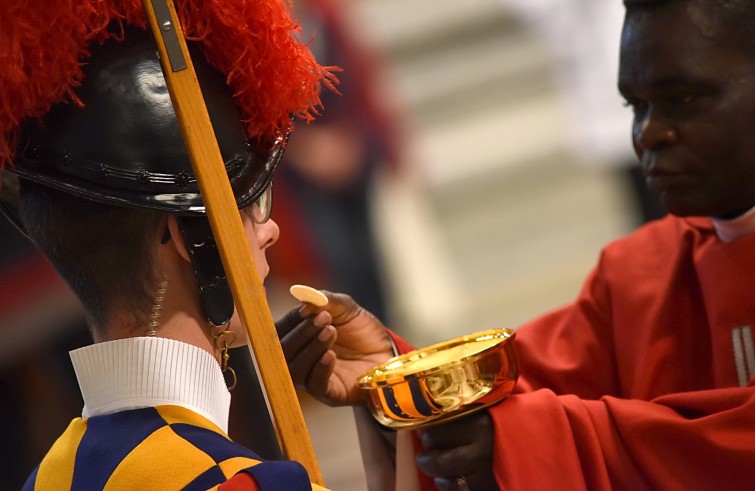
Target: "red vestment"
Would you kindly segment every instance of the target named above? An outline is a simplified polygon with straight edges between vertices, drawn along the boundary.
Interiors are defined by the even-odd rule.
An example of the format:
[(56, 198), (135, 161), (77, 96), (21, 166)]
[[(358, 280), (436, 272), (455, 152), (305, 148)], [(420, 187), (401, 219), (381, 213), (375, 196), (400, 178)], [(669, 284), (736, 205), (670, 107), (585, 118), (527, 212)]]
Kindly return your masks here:
[(755, 489), (755, 355), (752, 348), (752, 330), (755, 326), (755, 233), (727, 244), (719, 240), (709, 219), (666, 217), (608, 245), (575, 302), (533, 320), (517, 330), (516, 341), (521, 373), (514, 395), (490, 410), (495, 428), (494, 470), (501, 488), (517, 490), (626, 489), (631, 490), (654, 489), (674, 490)]
[[(576, 301), (522, 326), (516, 333), (521, 372), (516, 395), (491, 410), (495, 427), (495, 471), (500, 484), (508, 489), (755, 489), (755, 384), (751, 378), (755, 367), (745, 348), (752, 345), (751, 326), (755, 326), (755, 233), (727, 245), (719, 240), (709, 219), (665, 218), (607, 246)], [(750, 385), (740, 388), (743, 361)], [(734, 341), (745, 332), (749, 339)]]

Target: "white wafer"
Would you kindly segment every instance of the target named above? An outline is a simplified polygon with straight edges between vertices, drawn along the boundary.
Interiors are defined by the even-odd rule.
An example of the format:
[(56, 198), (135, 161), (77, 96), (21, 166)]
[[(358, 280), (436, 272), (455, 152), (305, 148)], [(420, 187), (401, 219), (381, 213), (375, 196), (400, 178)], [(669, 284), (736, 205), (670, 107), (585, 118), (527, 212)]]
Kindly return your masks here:
[(319, 307), (322, 307), (328, 304), (328, 298), (323, 293), (316, 289), (305, 285), (296, 284), (290, 287), (290, 294), (302, 302), (312, 304)]

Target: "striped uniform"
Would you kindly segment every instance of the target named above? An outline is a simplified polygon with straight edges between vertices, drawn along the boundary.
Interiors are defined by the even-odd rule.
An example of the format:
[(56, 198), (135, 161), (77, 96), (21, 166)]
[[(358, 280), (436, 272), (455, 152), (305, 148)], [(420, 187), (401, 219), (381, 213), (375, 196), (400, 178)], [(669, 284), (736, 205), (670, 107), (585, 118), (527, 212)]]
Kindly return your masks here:
[(27, 481), (23, 490), (59, 490), (63, 489), (112, 491), (125, 489), (156, 490), (201, 490), (212, 489), (238, 473), (245, 472), (252, 476), (260, 490), (312, 490), (306, 470), (298, 463), (290, 461), (263, 461), (251, 451), (232, 441), (216, 426), (198, 414), (179, 406), (166, 405), (118, 412), (86, 419), (76, 418), (71, 423)]

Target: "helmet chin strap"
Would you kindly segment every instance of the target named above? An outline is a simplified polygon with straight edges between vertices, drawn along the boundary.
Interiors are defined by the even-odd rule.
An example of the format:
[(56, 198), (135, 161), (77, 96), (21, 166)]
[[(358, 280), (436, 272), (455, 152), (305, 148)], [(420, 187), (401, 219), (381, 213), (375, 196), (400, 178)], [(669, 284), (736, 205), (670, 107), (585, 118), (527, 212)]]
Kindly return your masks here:
[(208, 218), (204, 216), (177, 216), (177, 221), (189, 253), (195, 277), (199, 290), (203, 308), (208, 321), (214, 326), (222, 326), (229, 322), (234, 312), (234, 301), (220, 255)]

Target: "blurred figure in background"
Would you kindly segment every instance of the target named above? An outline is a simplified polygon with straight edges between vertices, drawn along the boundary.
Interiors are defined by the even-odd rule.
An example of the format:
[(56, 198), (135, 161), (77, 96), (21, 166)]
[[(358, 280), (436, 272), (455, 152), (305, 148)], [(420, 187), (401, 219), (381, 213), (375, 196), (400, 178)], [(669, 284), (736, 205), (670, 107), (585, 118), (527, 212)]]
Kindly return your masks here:
[(0, 214), (0, 331), (5, 339), (0, 348), (0, 476), (4, 478), (2, 489), (20, 489), (29, 472), (36, 466), (52, 443), (80, 411), (83, 404), (67, 352), (90, 342), (91, 338), (77, 300), (47, 261), (15, 227)]
[(622, 2), (599, 0), (504, 0), (505, 5), (519, 15), (545, 43), (554, 58), (556, 88), (561, 91), (571, 133), (568, 137), (570, 150), (585, 164), (610, 169), (619, 174), (630, 196), (637, 226), (667, 214), (659, 198), (648, 189), (630, 143), (629, 132), (633, 113), (622, 106), (622, 100), (616, 87), (619, 55), (619, 43), (624, 11)]
[(353, 9), (344, 0), (297, 0), (294, 7), (295, 15), (303, 27), (303, 36), (321, 65), (341, 67), (339, 94), (323, 94), (324, 111), (314, 123), (297, 125), (297, 137), (290, 142), (275, 186), (276, 200), (275, 218), (284, 232), (270, 258), (272, 269), (271, 281), (285, 291), (292, 283), (306, 283), (322, 288), (348, 292), (363, 305), (378, 315), (390, 316), (385, 279), (381, 273), (381, 257), (374, 236), (370, 195), (379, 171), (398, 172), (403, 156), (405, 132), (400, 129), (404, 122), (395, 93), (385, 94), (384, 71), (379, 55), (360, 31), (360, 25)]

